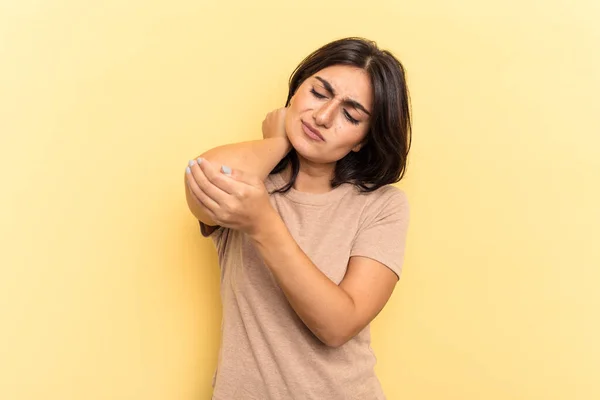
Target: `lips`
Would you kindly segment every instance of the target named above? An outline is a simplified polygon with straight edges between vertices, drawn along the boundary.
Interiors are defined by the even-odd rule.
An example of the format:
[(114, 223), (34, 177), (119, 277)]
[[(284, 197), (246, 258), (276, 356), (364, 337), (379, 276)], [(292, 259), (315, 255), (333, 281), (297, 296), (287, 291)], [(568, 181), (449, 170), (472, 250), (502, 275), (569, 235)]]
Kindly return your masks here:
[(314, 140), (323, 141), (325, 141), (324, 137), (322, 136), (318, 130), (307, 123), (303, 121), (302, 122), (304, 132), (308, 135), (306, 136), (308, 136)]

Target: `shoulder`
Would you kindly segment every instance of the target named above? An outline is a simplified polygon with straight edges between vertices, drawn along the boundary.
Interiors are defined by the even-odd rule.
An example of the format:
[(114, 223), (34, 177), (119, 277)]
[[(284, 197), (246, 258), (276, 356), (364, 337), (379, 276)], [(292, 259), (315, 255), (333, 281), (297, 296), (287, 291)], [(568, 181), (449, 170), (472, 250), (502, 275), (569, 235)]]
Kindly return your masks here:
[(407, 195), (403, 190), (391, 185), (386, 185), (372, 192), (358, 194), (361, 196), (365, 196), (365, 210), (366, 214), (374, 215), (383, 214), (389, 215), (392, 214), (399, 214), (408, 215), (409, 211), (409, 204)]
[(375, 201), (387, 201), (408, 202), (407, 196), (405, 192), (401, 189), (395, 186), (391, 185), (386, 185), (372, 192), (367, 193), (366, 195), (371, 197)]

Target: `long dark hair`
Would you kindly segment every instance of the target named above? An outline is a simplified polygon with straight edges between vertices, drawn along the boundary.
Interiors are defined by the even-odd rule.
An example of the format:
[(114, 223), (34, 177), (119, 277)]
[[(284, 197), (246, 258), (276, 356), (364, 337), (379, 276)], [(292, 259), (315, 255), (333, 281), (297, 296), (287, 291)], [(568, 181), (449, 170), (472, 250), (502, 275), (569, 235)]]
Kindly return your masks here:
[[(352, 37), (334, 41), (318, 49), (307, 57), (296, 67), (289, 80), (289, 91), (286, 103), (286, 108), (300, 85), (308, 78), (324, 68), (335, 65), (345, 65), (357, 67), (366, 71), (370, 78), (373, 92), (373, 108), (371, 112), (369, 131), (366, 136), (364, 146), (357, 152), (351, 152), (337, 162), (331, 184), (334, 188), (344, 183), (354, 184), (363, 192), (373, 191), (385, 185), (397, 182), (405, 175), (408, 154), (411, 144), (411, 120), (408, 88), (406, 84), (404, 66), (388, 51), (379, 49), (375, 42), (360, 38)], [(290, 181), (276, 192), (284, 193), (292, 188), (298, 176), (300, 166), (297, 152), (293, 149), (278, 164), (271, 173), (280, 173), (290, 164), (292, 172)]]

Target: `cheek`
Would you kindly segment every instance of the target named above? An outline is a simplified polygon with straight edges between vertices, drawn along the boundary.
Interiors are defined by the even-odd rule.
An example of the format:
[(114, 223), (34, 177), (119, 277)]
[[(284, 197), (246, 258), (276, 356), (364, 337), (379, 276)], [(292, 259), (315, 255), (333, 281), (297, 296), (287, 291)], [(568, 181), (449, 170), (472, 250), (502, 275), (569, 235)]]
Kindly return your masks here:
[(290, 101), (290, 103), (287, 108), (286, 116), (285, 121), (286, 119), (286, 124), (291, 121), (298, 117), (300, 104), (299, 99), (297, 93)]
[(289, 134), (300, 121), (300, 116), (303, 110), (304, 105), (303, 98), (301, 94), (297, 93), (290, 100), (290, 102), (287, 108), (285, 119), (285, 126), (286, 130)]
[(351, 125), (341, 122), (336, 125), (336, 137), (338, 141), (339, 146), (344, 148), (348, 147), (352, 148), (363, 141), (367, 134), (368, 128)]
[(289, 134), (293, 125), (292, 122), (294, 118), (294, 114), (291, 104), (286, 113), (284, 122), (284, 126), (286, 131), (289, 137)]
[(293, 110), (297, 110), (301, 108), (303, 100), (302, 96), (301, 94), (297, 92), (292, 98), (290, 101), (290, 105), (289, 108)]

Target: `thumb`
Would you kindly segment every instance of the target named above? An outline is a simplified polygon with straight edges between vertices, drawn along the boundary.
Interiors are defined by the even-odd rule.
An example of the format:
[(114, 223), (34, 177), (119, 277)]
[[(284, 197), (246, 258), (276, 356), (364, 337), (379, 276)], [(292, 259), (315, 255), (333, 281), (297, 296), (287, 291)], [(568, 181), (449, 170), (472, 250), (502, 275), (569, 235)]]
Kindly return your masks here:
[(248, 184), (253, 184), (256, 179), (253, 175), (241, 170), (237, 169), (233, 169), (224, 165), (221, 168), (221, 173), (231, 177), (237, 181)]

